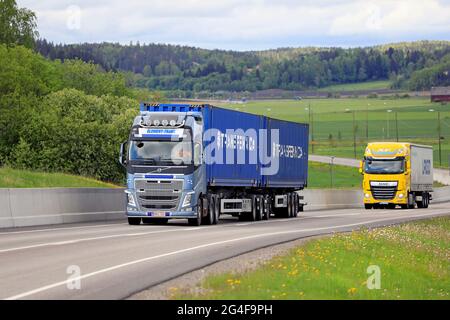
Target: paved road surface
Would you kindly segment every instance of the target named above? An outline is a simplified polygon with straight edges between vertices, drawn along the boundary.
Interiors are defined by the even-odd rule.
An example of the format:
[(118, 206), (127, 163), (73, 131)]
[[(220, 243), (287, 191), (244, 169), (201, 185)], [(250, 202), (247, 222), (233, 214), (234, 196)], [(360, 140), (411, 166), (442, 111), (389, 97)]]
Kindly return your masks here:
[[(445, 185), (450, 185), (450, 171), (443, 169), (439, 169), (433, 168), (433, 176), (434, 180), (439, 182)], [(334, 164), (339, 165), (355, 167), (359, 167), (359, 160), (355, 159), (347, 158), (341, 158), (335, 157), (333, 161)], [(313, 155), (309, 155), (308, 160), (312, 161), (324, 163), (331, 163), (331, 157), (329, 156)]]
[[(291, 219), (274, 219), (254, 223), (240, 222), (233, 218), (223, 219), (217, 226), (191, 227), (187, 226), (184, 221), (174, 221), (165, 226), (148, 225), (130, 226), (122, 222), (107, 224), (81, 224), (67, 226), (13, 229), (0, 232), (0, 299), (121, 299), (161, 282), (220, 260), (266, 246), (313, 235), (357, 229), (363, 226), (380, 226), (415, 219), (421, 219), (435, 216), (450, 215), (450, 207), (448, 203), (431, 205), (429, 209), (397, 210), (373, 210), (353, 209), (303, 212), (299, 217)], [(68, 266), (80, 266), (81, 274), (69, 280)], [(81, 288), (69, 290), (67, 284), (77, 284), (73, 280), (81, 280)]]

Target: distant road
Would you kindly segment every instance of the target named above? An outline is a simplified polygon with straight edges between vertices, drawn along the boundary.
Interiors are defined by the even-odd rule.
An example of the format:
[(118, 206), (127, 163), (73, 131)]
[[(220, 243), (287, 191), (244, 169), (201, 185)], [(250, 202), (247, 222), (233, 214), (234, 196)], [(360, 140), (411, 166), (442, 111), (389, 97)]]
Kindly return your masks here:
[[(446, 185), (450, 185), (450, 174), (449, 170), (441, 169), (434, 168), (433, 175), (434, 180), (442, 184)], [(354, 167), (359, 167), (359, 160), (355, 159), (347, 158), (341, 158), (335, 157), (333, 161), (334, 164), (339, 165)], [(331, 156), (313, 155), (309, 155), (309, 161), (319, 162), (324, 163), (331, 163)]]
[[(354, 230), (363, 227), (377, 227), (411, 220), (450, 215), (449, 203), (431, 205), (429, 209), (395, 210), (377, 210), (349, 209), (303, 212), (297, 218), (252, 222), (241, 222), (232, 218), (223, 218), (217, 226), (190, 227), (183, 221), (172, 221), (166, 226), (148, 225), (130, 226), (124, 222), (107, 224), (94, 223), (48, 227), (14, 229), (0, 232), (0, 299), (122, 299), (162, 282), (221, 260), (264, 247), (309, 236)], [(68, 289), (77, 287), (77, 280), (80, 280), (80, 289)], [(78, 267), (81, 273), (77, 274)]]

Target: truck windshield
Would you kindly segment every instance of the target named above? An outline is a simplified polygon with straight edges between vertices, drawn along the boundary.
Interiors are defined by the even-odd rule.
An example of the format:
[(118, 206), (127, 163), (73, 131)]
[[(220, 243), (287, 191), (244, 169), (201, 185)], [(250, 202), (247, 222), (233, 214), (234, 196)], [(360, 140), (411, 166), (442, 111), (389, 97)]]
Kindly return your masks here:
[(192, 141), (186, 141), (131, 141), (130, 145), (129, 158), (131, 162), (152, 165), (189, 165), (193, 163), (192, 154)]
[(365, 172), (371, 174), (398, 174), (404, 172), (404, 159), (386, 160), (381, 160), (365, 159)]

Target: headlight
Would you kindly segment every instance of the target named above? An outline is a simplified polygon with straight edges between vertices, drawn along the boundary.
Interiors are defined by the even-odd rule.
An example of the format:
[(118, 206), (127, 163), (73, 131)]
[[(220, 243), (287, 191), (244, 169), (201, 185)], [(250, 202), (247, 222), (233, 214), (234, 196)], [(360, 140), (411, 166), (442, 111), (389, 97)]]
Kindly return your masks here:
[(370, 198), (370, 194), (368, 193), (366, 193), (365, 196), (366, 198)]
[(128, 203), (128, 205), (136, 207), (136, 205), (133, 195), (131, 193), (127, 193)]
[(192, 198), (193, 193), (190, 193), (186, 194), (183, 202), (182, 207), (185, 207), (190, 206)]
[(401, 192), (399, 195), (398, 193), (398, 198), (403, 198), (404, 196), (403, 192), (402, 194)]

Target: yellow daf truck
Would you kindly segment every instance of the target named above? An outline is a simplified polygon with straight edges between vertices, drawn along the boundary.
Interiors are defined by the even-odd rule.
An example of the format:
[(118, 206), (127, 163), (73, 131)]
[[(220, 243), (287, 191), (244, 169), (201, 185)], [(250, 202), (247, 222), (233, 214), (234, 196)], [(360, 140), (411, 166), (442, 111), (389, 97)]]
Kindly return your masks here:
[(365, 151), (364, 160), (360, 162), (360, 166), (359, 170), (363, 176), (364, 205), (366, 209), (379, 208), (394, 208), (398, 206), (405, 209), (411, 209), (416, 207), (423, 208), (427, 208), (431, 199), (431, 195), (433, 184), (433, 151), (431, 146), (418, 145), (410, 143), (388, 142), (376, 142), (369, 143)]

